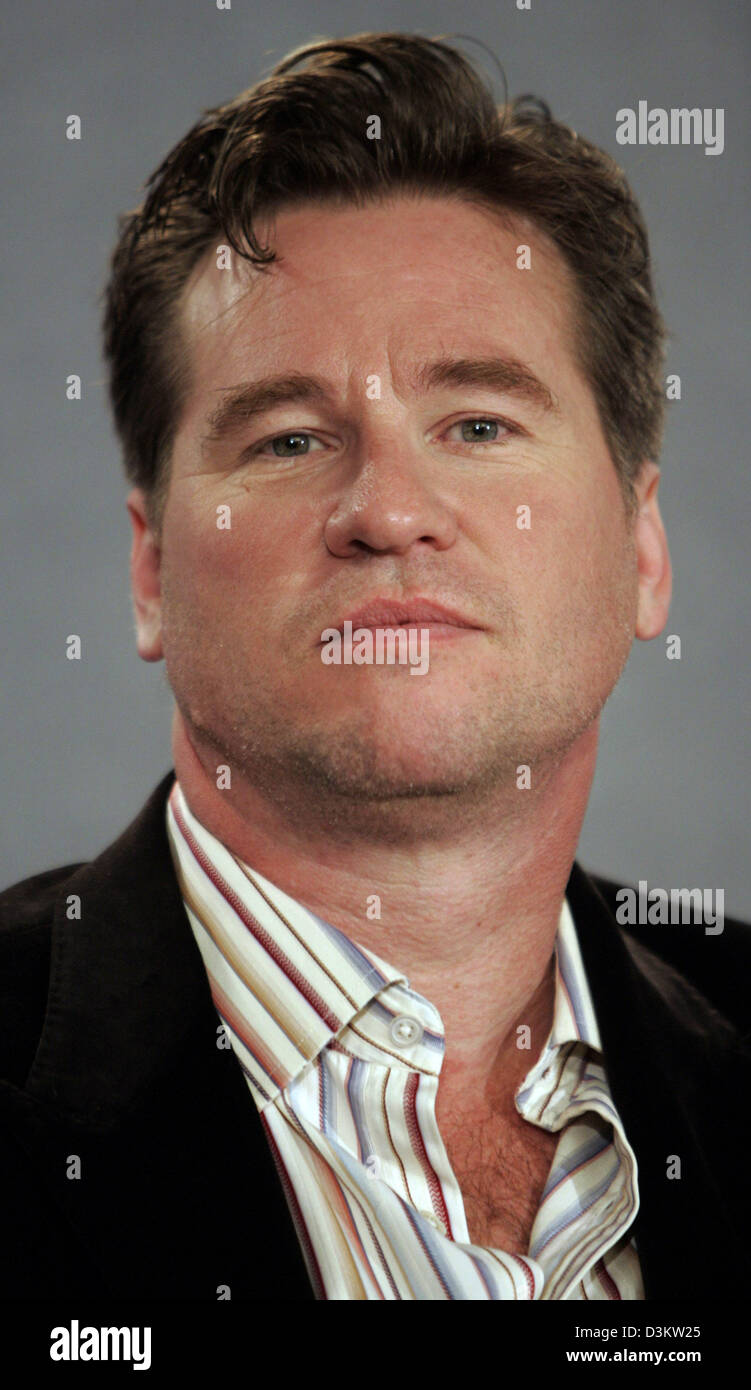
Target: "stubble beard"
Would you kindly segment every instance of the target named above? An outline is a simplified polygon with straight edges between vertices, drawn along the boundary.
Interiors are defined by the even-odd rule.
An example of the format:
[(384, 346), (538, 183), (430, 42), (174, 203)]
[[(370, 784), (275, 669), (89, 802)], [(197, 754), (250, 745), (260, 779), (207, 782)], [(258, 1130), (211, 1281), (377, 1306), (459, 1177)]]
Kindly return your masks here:
[[(400, 712), (399, 695), (377, 722), (370, 713), (347, 711), (338, 719), (309, 717), (297, 722), (280, 714), (283, 705), (264, 696), (247, 701), (248, 684), (239, 668), (223, 672), (222, 684), (204, 684), (196, 699), (176, 681), (172, 686), (190, 738), (208, 772), (225, 763), (231, 768), (234, 786), (239, 778), (273, 804), (290, 824), (323, 824), (344, 843), (364, 837), (394, 844), (434, 838), (477, 821), (505, 804), (519, 811), (519, 768), (529, 768), (534, 790), (539, 790), (567, 753), (596, 720), (625, 663), (627, 652), (608, 670), (594, 690), (584, 691), (545, 677), (533, 685), (474, 689), (474, 698), (457, 707), (448, 702), (421, 727)], [(404, 667), (397, 673), (401, 682), (413, 679)], [(376, 674), (363, 669), (366, 680)]]
[[(489, 814), (519, 814), (519, 768), (529, 768), (532, 788), (539, 792), (564, 758), (598, 718), (626, 663), (634, 633), (634, 597), (626, 580), (615, 580), (607, 595), (585, 593), (565, 638), (556, 631), (545, 633), (545, 661), (513, 611), (502, 635), (493, 638), (502, 657), (488, 675), (464, 682), (472, 697), (430, 706), (430, 717), (420, 725), (410, 709), (412, 690), (398, 696), (396, 687), (430, 678), (410, 675), (408, 667), (377, 671), (358, 668), (364, 680), (385, 678), (391, 684), (381, 718), (373, 716), (373, 706), (345, 709), (337, 718), (316, 716), (315, 706), (299, 704), (300, 678), (271, 687), (262, 671), (254, 688), (251, 660), (221, 638), (203, 664), (195, 614), (189, 604), (166, 605), (164, 639), (168, 679), (192, 743), (212, 782), (219, 764), (230, 766), (233, 787), (240, 783), (275, 806), (289, 825), (321, 827), (345, 844), (364, 838), (395, 844), (439, 839), (454, 830), (480, 823)], [(512, 666), (520, 679), (508, 677)], [(340, 668), (329, 667), (334, 680)]]

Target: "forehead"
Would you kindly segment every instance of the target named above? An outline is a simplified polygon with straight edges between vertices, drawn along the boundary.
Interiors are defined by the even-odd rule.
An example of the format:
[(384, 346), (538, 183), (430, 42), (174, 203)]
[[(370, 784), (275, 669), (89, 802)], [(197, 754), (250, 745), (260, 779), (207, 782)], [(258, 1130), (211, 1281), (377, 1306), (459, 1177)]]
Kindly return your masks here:
[[(212, 247), (196, 268), (184, 291), (181, 312), (184, 342), (190, 356), (194, 386), (224, 385), (253, 371), (315, 370), (324, 359), (331, 373), (376, 370), (387, 361), (397, 388), (400, 374), (441, 351), (506, 350), (559, 379), (576, 369), (573, 342), (574, 285), (570, 270), (549, 237), (530, 220), (517, 214), (496, 215), (455, 198), (405, 197), (363, 208), (310, 204), (281, 211), (255, 228), (261, 245), (271, 244), (278, 258), (264, 274), (233, 252), (227, 268), (218, 268), (218, 248)], [(523, 268), (525, 246), (529, 249), (530, 269)]]

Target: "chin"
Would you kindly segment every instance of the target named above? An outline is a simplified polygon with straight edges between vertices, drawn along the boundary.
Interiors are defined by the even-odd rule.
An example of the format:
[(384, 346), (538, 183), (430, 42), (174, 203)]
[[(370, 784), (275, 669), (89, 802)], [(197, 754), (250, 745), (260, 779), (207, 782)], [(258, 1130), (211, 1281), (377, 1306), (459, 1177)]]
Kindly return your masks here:
[(381, 737), (373, 737), (372, 727), (368, 735), (348, 735), (341, 729), (336, 739), (321, 738), (301, 748), (301, 770), (309, 779), (326, 785), (330, 792), (349, 798), (371, 801), (451, 796), (483, 785), (490, 778), (488, 750), (451, 744), (448, 740), (433, 737), (426, 747), (424, 726), (411, 738), (400, 731), (399, 737), (389, 741), (381, 729)]

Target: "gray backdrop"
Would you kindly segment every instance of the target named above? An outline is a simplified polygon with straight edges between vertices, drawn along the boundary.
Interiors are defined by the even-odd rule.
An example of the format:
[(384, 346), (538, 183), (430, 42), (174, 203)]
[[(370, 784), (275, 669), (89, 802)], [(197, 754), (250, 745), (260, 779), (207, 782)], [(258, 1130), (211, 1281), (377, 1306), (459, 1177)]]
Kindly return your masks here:
[[(748, 165), (745, 141), (749, 16), (736, 0), (533, 0), (530, 12), (507, 0), (493, 4), (394, 0), (273, 4), (233, 0), (231, 11), (217, 11), (215, 0), (26, 0), (6, 9), (3, 26), (4, 369), (5, 393), (2, 579), (8, 620), (4, 642), (2, 885), (52, 866), (93, 856), (121, 831), (171, 764), (171, 700), (163, 663), (148, 666), (136, 656), (128, 579), (130, 531), (118, 450), (108, 415), (99, 339), (99, 302), (118, 212), (135, 206), (143, 180), (202, 111), (250, 85), (291, 48), (315, 38), (375, 29), (470, 35), (492, 48), (504, 65), (512, 95), (530, 91), (547, 98), (555, 114), (619, 157), (635, 189), (650, 228), (658, 291), (672, 335), (666, 370), (682, 376), (682, 400), (669, 406), (661, 494), (674, 565), (675, 598), (666, 632), (681, 635), (682, 661), (667, 661), (664, 638), (635, 645), (629, 666), (603, 717), (600, 760), (578, 853), (582, 863), (626, 883), (726, 889), (725, 913), (748, 916), (747, 775), (741, 747), (743, 670), (749, 635), (742, 606), (749, 405), (746, 384)], [(615, 112), (642, 99), (651, 105), (725, 108), (725, 150), (707, 157), (702, 146), (618, 146)], [(501, 81), (477, 44), (458, 44), (491, 73), (499, 98)], [(65, 139), (65, 118), (72, 112), (83, 118), (82, 141)], [(83, 637), (84, 661), (65, 659), (68, 633)], [(82, 375), (83, 400), (66, 402), (66, 376)]]

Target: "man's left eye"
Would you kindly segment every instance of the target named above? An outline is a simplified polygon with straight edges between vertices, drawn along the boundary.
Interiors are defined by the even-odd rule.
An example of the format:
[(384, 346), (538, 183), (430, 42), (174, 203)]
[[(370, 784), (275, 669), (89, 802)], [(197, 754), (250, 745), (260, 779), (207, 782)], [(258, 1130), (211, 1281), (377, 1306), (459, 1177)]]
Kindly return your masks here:
[(483, 443), (496, 442), (499, 437), (499, 429), (504, 429), (508, 433), (507, 427), (497, 420), (480, 417), (468, 417), (467, 419), (457, 422), (448, 429), (458, 429), (462, 430), (461, 442), (474, 443)]
[[(292, 432), (275, 437), (270, 442), (273, 448), (274, 454), (278, 457), (292, 457), (309, 453), (309, 448), (308, 441), (314, 437), (307, 433), (303, 432)], [(286, 452), (283, 448), (277, 448), (278, 445), (286, 446), (291, 443), (295, 445), (302, 441), (305, 445), (303, 449), (294, 448), (291, 454)]]

